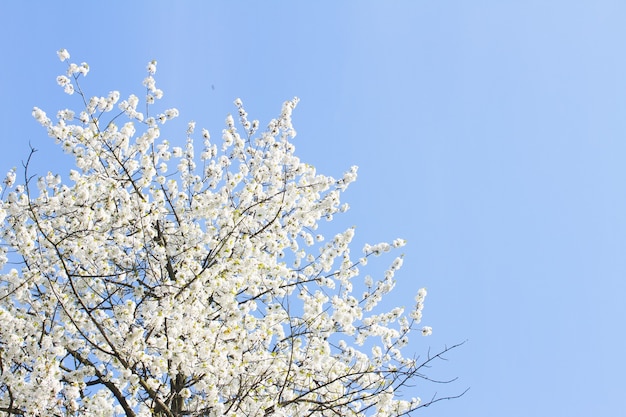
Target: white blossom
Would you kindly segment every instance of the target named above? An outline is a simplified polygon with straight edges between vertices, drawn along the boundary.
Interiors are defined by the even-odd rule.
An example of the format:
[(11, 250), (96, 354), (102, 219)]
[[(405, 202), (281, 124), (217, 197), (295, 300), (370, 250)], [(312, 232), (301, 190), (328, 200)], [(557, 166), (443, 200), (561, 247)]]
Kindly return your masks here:
[(147, 66), (147, 71), (150, 75), (154, 75), (156, 73), (156, 69), (157, 61), (155, 60), (150, 61)]
[(12, 168), (11, 170), (7, 172), (6, 176), (3, 182), (7, 187), (11, 187), (14, 185), (16, 178), (16, 168)]
[(61, 49), (57, 51), (57, 54), (59, 58), (62, 62), (70, 58), (70, 56), (69, 52), (65, 49)]
[(64, 86), (68, 85), (71, 81), (67, 76), (61, 75), (57, 77), (57, 84), (64, 87)]

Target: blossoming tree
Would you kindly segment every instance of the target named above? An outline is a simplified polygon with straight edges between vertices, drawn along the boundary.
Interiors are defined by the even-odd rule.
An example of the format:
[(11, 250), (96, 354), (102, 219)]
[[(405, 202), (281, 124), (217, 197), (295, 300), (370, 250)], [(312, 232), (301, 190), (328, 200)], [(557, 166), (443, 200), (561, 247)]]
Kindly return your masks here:
[[(418, 328), (426, 290), (419, 289), (411, 312), (398, 307), (384, 312), (378, 304), (394, 285), (394, 275), (403, 263), (399, 256), (379, 279), (357, 279), (368, 258), (404, 245), (404, 240), (365, 246), (362, 258), (353, 258), (350, 248), (354, 228), (326, 239), (316, 232), (319, 223), (348, 208), (340, 203), (340, 194), (356, 177), (356, 166), (339, 179), (321, 175), (294, 155), (291, 115), (298, 99), (284, 103), (280, 115), (261, 132), (257, 121), (250, 121), (241, 101), (236, 99), (240, 129), (230, 115), (218, 145), (205, 129), (199, 133), (204, 143), (199, 153), (194, 146), (195, 123), (188, 123), (186, 146), (178, 148), (159, 138), (161, 125), (179, 115), (175, 109), (151, 115), (152, 104), (163, 95), (155, 83), (156, 62), (150, 62), (144, 85), (147, 90), (145, 111), (139, 111), (139, 98), (133, 95), (121, 101), (118, 91), (103, 97), (87, 97), (78, 81), (88, 73), (88, 64), (72, 64), (57, 80), (67, 93), (81, 96), (82, 111), (60, 110), (54, 122), (38, 107), (32, 115), (76, 162), (67, 182), (57, 175), (33, 176), (25, 162), (23, 185), (14, 184), (20, 172), (10, 171), (5, 181), (0, 208), (1, 265), (0, 286), (0, 411), (7, 415), (50, 416), (391, 416), (403, 415), (436, 401), (401, 397), (402, 389), (417, 379), (429, 379), (420, 372), (442, 353), (417, 360), (402, 353), (411, 331), (428, 336), (430, 327)], [(67, 50), (57, 53), (62, 61), (70, 59)]]

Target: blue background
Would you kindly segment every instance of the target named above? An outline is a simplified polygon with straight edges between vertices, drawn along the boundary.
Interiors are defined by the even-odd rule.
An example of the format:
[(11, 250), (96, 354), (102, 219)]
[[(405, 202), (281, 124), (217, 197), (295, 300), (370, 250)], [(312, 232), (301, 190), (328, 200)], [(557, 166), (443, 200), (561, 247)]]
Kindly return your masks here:
[[(281, 102), (296, 95), (302, 99), (294, 115), (299, 156), (325, 174), (339, 176), (353, 164), (359, 165), (359, 179), (343, 197), (353, 208), (339, 219), (337, 229), (357, 225), (357, 244), (406, 237), (405, 261), (392, 302), (409, 307), (419, 286), (428, 287), (423, 323), (434, 327), (434, 335), (416, 339), (410, 347), (420, 354), (468, 339), (467, 343), (431, 370), (432, 377), (460, 377), (455, 383), (437, 387), (439, 394), (452, 395), (472, 387), (464, 397), (421, 410), (424, 416), (605, 416), (623, 414), (625, 362), (626, 226), (625, 171), (626, 133), (626, 3), (618, 1), (472, 1), (221, 2), (161, 1), (57, 2), (5, 1), (0, 4), (0, 170), (4, 172), (28, 157), (29, 143), (38, 149), (33, 170), (44, 174), (50, 169), (66, 175), (71, 162), (29, 115), (36, 104), (53, 117), (59, 107), (79, 107), (78, 96), (66, 97), (54, 79), (66, 69), (55, 56), (58, 48), (68, 48), (74, 62), (88, 61), (92, 70), (82, 84), (90, 95), (106, 95), (111, 89), (142, 95), (146, 62), (158, 59), (157, 86), (165, 91), (163, 106), (181, 110), (179, 130), (170, 130), (171, 142), (184, 141), (185, 121), (194, 120), (218, 139), (226, 113), (237, 112), (231, 101), (241, 96), (250, 117), (265, 123), (279, 113)], [(409, 394), (427, 397), (433, 388), (418, 385)]]

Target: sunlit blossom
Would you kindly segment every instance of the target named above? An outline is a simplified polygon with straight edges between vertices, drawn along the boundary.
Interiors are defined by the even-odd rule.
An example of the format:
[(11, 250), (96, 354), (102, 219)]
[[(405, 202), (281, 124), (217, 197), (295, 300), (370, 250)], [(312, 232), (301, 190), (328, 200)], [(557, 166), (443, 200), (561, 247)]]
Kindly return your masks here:
[(57, 54), (59, 58), (62, 62), (70, 58), (70, 56), (69, 52), (65, 49), (61, 49), (57, 51)]

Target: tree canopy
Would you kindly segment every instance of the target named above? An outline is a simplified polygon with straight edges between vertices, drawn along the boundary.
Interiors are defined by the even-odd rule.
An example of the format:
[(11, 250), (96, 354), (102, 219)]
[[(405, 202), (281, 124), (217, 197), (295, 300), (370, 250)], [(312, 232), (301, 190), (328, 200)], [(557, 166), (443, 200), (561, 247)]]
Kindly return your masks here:
[[(357, 167), (351, 167), (340, 179), (322, 175), (295, 155), (291, 115), (299, 99), (285, 101), (279, 115), (262, 130), (258, 121), (249, 119), (241, 100), (235, 100), (238, 120), (228, 115), (220, 140), (214, 141), (206, 129), (197, 130), (194, 122), (189, 122), (184, 146), (174, 146), (160, 138), (161, 126), (179, 115), (175, 108), (152, 114), (154, 103), (164, 95), (155, 83), (156, 61), (148, 63), (144, 100), (133, 94), (123, 100), (116, 90), (103, 97), (84, 94), (80, 82), (88, 73), (89, 65), (71, 63), (57, 81), (67, 94), (80, 97), (80, 110), (60, 109), (54, 121), (41, 109), (34, 107), (33, 116), (64, 151), (74, 157), (75, 166), (66, 179), (52, 172), (39, 177), (28, 170), (33, 151), (21, 171), (11, 170), (5, 179), (0, 206), (0, 237), (2, 241), (0, 287), (0, 411), (8, 415), (51, 416), (401, 416), (433, 402), (403, 396), (415, 380), (430, 380), (422, 371), (444, 352), (420, 358), (404, 353), (410, 334), (430, 335), (431, 327), (420, 327), (426, 289), (417, 290), (412, 308), (382, 309), (380, 303), (392, 289), (403, 259), (397, 254), (383, 274), (372, 277), (361, 273), (370, 257), (393, 251), (406, 243), (402, 239), (364, 246), (362, 253), (351, 253), (354, 227), (330, 237), (320, 233), (317, 226), (349, 208), (339, 200), (342, 193), (357, 177)], [(60, 49), (58, 58), (69, 63), (69, 52)]]

